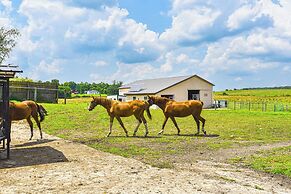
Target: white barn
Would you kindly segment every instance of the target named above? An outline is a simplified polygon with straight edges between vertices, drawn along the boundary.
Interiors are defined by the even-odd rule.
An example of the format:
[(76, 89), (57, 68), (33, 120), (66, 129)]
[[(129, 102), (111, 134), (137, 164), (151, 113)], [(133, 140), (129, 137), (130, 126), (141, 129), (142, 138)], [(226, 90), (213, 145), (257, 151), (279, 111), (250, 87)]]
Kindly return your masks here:
[(147, 100), (147, 95), (155, 95), (170, 98), (177, 101), (182, 101), (194, 99), (203, 101), (204, 105), (204, 108), (208, 108), (212, 106), (213, 100), (213, 88), (214, 84), (202, 78), (197, 75), (191, 75), (189, 76), (170, 77), (164, 78), (152, 79), (140, 80), (124, 85), (119, 88), (119, 95), (123, 95), (126, 96), (126, 101), (129, 101), (137, 99), (142, 100)]

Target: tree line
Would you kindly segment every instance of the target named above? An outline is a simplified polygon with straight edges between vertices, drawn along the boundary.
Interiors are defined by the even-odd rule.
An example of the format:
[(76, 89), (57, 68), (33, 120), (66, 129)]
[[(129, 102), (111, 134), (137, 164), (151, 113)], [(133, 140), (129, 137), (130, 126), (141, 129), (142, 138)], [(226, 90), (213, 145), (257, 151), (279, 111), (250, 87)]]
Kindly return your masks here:
[[(66, 91), (66, 92), (70, 91), (70, 93), (73, 93), (84, 94), (88, 91), (96, 90), (99, 94), (116, 95), (119, 93), (119, 88), (122, 84), (122, 82), (120, 81), (115, 81), (115, 79), (112, 83), (112, 84), (102, 82), (98, 83), (91, 83), (85, 82), (77, 83), (73, 82), (75, 81), (65, 82), (61, 84), (58, 84), (60, 90)], [(56, 82), (56, 80), (52, 80), (52, 82)]]
[[(96, 90), (99, 94), (113, 95), (117, 95), (119, 92), (119, 87), (123, 85), (121, 81), (113, 81), (112, 84), (102, 82), (98, 83), (94, 83), (83, 82), (77, 83), (73, 81), (66, 82), (62, 83), (57, 79), (53, 79), (53, 80), (44, 82), (40, 80), (36, 82), (41, 83), (45, 83), (54, 84), (58, 86), (59, 92), (59, 97), (64, 97), (65, 93), (67, 97), (71, 97), (72, 93), (79, 94), (84, 94), (88, 91)], [(23, 78), (17, 77), (10, 80), (14, 81), (29, 82), (33, 82), (33, 80), (29, 78)]]

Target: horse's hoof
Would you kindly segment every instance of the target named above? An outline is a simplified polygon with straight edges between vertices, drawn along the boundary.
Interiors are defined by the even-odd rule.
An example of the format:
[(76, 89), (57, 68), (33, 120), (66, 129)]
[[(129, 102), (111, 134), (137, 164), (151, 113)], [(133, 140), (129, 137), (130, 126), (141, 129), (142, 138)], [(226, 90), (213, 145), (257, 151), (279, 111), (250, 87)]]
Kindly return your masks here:
[(136, 137), (136, 134), (134, 132), (133, 137)]
[(109, 135), (108, 133), (106, 137), (109, 137), (110, 136), (110, 132)]

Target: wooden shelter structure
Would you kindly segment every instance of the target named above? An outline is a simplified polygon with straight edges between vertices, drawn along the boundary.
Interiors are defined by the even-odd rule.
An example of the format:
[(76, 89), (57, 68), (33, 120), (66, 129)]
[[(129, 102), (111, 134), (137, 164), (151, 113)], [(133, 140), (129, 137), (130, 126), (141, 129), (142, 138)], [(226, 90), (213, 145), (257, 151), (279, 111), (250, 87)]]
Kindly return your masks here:
[(0, 123), (0, 142), (2, 142), (4, 151), (5, 151), (5, 139), (6, 141), (7, 160), (10, 156), (10, 144), (11, 140), (10, 136), (11, 128), (9, 120), (9, 80), (10, 78), (14, 78), (16, 73), (22, 73), (23, 71), (19, 69), (18, 65), (14, 65), (8, 64), (10, 65), (0, 65), (0, 109), (2, 117)]

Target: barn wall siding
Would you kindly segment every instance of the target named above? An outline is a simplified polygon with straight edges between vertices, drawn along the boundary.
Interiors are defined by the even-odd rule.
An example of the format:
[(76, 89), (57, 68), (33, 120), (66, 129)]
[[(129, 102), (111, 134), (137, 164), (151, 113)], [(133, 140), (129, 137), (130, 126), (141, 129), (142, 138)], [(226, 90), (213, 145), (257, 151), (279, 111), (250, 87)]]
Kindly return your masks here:
[[(213, 85), (197, 77), (193, 77), (191, 78), (166, 89), (155, 94), (159, 96), (164, 95), (174, 95), (174, 100), (179, 101), (184, 101), (188, 100), (188, 90), (199, 90), (200, 92), (200, 99), (204, 104), (204, 108), (209, 108), (212, 106), (213, 100)], [(127, 94), (126, 97), (126, 101), (132, 101), (134, 96), (136, 100), (144, 100), (144, 97), (148, 96), (146, 95), (148, 94), (134, 94), (136, 95), (131, 94)], [(121, 91), (124, 92), (124, 91), (125, 90)], [(128, 90), (130, 89), (125, 89)]]
[(188, 100), (188, 90), (200, 90), (200, 100), (203, 101), (205, 109), (211, 107), (212, 103), (212, 96), (213, 86), (210, 84), (196, 77), (193, 77), (189, 79), (173, 86), (169, 88), (158, 93), (157, 94), (158, 96), (165, 95), (174, 95), (174, 100), (179, 101), (184, 101)]

